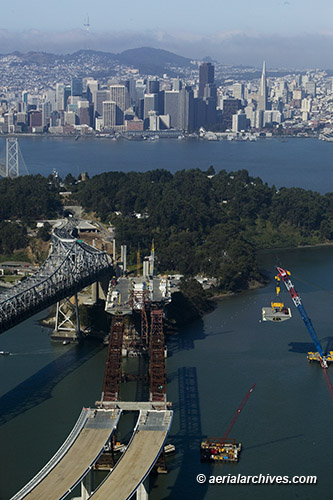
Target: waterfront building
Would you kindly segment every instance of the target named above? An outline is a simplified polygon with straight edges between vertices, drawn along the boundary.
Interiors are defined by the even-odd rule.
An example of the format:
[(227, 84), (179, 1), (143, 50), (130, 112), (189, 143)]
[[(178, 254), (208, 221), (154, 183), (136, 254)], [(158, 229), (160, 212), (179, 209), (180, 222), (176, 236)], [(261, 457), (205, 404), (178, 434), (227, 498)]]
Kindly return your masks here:
[(75, 112), (73, 111), (65, 111), (64, 114), (64, 125), (69, 125), (73, 126), (77, 124), (77, 116)]
[(110, 100), (111, 101), (104, 101), (103, 104), (103, 127), (107, 129), (111, 129), (115, 127), (117, 124), (117, 109), (119, 109), (115, 102)]
[(248, 119), (246, 115), (243, 111), (238, 111), (238, 113), (232, 116), (232, 131), (235, 133), (242, 131), (246, 131), (248, 127)]
[(179, 95), (179, 128), (187, 132), (194, 130), (194, 94), (192, 89), (189, 85), (180, 90)]

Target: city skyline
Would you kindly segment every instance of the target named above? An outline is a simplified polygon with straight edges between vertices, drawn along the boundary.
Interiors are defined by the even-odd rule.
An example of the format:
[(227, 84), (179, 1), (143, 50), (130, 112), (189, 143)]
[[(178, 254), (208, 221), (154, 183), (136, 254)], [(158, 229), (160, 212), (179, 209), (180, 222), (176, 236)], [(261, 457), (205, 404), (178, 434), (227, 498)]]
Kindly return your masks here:
[[(217, 4), (209, 0), (205, 3), (204, 11), (199, 1), (184, 0), (180, 3), (170, 0), (166, 10), (159, 1), (146, 8), (130, 0), (124, 5), (112, 5), (103, 0), (99, 1), (98, 10), (91, 8), (91, 3), (86, 0), (67, 2), (59, 0), (51, 15), (45, 3), (40, 0), (32, 0), (28, 6), (21, 0), (15, 0), (3, 6), (0, 27), (0, 49), (2, 54), (14, 51), (43, 51), (59, 53), (67, 53), (86, 48), (116, 53), (131, 48), (146, 46), (165, 49), (195, 59), (210, 56), (223, 64), (248, 64), (260, 67), (263, 60), (269, 60), (272, 67), (320, 68), (333, 69), (331, 50), (333, 43), (333, 29), (332, 24), (333, 4), (327, 0), (318, 0), (315, 6), (311, 0), (276, 0), (268, 5), (262, 0), (256, 0), (250, 3), (245, 0), (240, 0), (234, 5), (224, 1)], [(18, 16), (17, 12), (24, 12), (24, 16)]]

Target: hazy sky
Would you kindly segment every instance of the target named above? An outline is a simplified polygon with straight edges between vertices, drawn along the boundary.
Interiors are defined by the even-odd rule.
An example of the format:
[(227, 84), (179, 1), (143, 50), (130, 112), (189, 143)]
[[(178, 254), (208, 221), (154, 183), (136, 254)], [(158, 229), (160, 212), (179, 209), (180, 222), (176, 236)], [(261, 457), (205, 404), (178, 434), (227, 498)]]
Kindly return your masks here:
[[(207, 55), (226, 63), (259, 64), (264, 57), (270, 62), (270, 66), (328, 67), (333, 68), (333, 0), (155, 0), (151, 2), (134, 0), (117, 1), (103, 0), (57, 0), (51, 3), (44, 0), (2, 0), (0, 16), (0, 54), (16, 50), (42, 50), (58, 52), (71, 52), (80, 48), (89, 48), (115, 52), (145, 45), (168, 49), (189, 57), (198, 58)], [(90, 31), (86, 32), (87, 15), (90, 22)]]

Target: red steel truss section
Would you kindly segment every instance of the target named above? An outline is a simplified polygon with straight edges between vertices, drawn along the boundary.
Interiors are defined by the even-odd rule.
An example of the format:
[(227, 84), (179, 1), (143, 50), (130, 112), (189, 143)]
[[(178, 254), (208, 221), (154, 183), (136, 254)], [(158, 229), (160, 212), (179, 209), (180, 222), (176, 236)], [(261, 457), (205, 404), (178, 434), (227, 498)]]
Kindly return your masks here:
[(118, 401), (119, 387), (121, 377), (122, 344), (123, 342), (124, 324), (124, 320), (122, 316), (114, 316), (112, 322), (108, 350), (104, 379), (103, 387), (102, 400), (107, 401)]
[(151, 312), (151, 322), (150, 345), (150, 365), (149, 369), (150, 373), (150, 397), (151, 401), (165, 401), (166, 397), (166, 386), (165, 363), (165, 348), (164, 343), (163, 320), (163, 309), (153, 309)]
[(148, 324), (148, 320), (146, 311), (146, 307), (144, 306), (141, 310), (141, 336), (143, 344), (146, 345), (148, 344), (148, 331), (149, 333)]

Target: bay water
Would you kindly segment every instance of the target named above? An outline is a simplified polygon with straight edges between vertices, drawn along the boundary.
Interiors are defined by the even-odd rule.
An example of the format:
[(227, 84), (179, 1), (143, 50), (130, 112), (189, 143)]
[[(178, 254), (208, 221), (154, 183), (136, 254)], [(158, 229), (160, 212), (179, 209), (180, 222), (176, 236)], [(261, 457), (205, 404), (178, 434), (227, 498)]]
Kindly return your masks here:
[[(290, 269), (294, 283), (312, 320), (324, 349), (333, 349), (332, 317), (333, 281), (333, 246), (302, 249), (275, 250), (258, 255), (261, 268), (270, 278), (269, 286), (217, 301), (215, 310), (168, 339), (168, 400), (172, 401), (175, 414), (168, 441), (176, 445), (176, 455), (168, 459), (169, 474), (151, 479), (151, 500), (212, 499), (238, 500), (267, 499), (328, 500), (332, 498), (332, 403), (322, 370), (317, 364), (307, 364), (306, 353), (314, 348), (309, 335), (286, 291), (282, 290), (281, 297), (292, 310), (293, 319), (280, 324), (261, 322), (261, 308), (268, 306), (275, 297), (274, 278), (276, 265)], [(39, 470), (61, 445), (73, 426), (83, 406), (90, 406), (99, 398), (102, 388), (106, 351), (99, 342), (89, 341), (77, 346), (51, 344), (49, 331), (38, 324), (44, 312), (0, 335), (0, 350), (10, 351), (12, 355), (0, 357), (0, 500), (7, 500)], [(167, 141), (124, 143), (120, 141), (52, 139), (19, 139), (26, 163), (33, 157), (36, 161), (33, 173), (40, 172), (47, 176), (55, 167), (61, 175), (75, 172), (75, 164), (67, 165), (68, 158), (77, 157), (78, 171), (88, 170), (91, 176), (94, 172), (121, 169), (125, 171), (165, 167), (164, 147), (169, 150), (170, 169), (213, 166), (230, 170), (247, 168), (251, 175), (259, 175), (270, 184), (311, 188), (321, 192), (332, 191), (330, 153), (326, 143), (303, 140), (277, 141), (258, 141), (254, 143), (206, 143), (199, 141)], [(229, 436), (243, 443), (243, 450), (238, 464), (213, 465), (200, 463), (200, 443), (203, 437), (222, 437), (242, 399), (253, 384), (256, 386)], [(317, 475), (317, 485), (261, 485), (209, 484), (210, 475)], [(122, 157), (132, 145), (145, 151), (146, 161), (135, 151), (137, 162)], [(295, 152), (282, 163), (283, 150), (286, 146)], [(206, 484), (197, 484), (197, 474), (204, 474), (208, 477)], [(129, 385), (122, 394), (129, 398), (136, 391)], [(234, 159), (228, 163), (225, 148), (232, 148)], [(202, 153), (193, 153), (193, 144), (202, 146)], [(300, 143), (304, 160), (298, 162)], [(309, 164), (317, 155), (317, 168)], [(258, 147), (256, 155), (247, 148)], [(51, 150), (57, 142), (57, 156)], [(184, 146), (188, 153), (179, 154)], [(123, 149), (123, 153), (116, 153), (118, 147)], [(159, 148), (155, 156), (150, 152)], [(110, 164), (105, 158), (110, 153)], [(212, 148), (208, 156), (206, 147)]]

